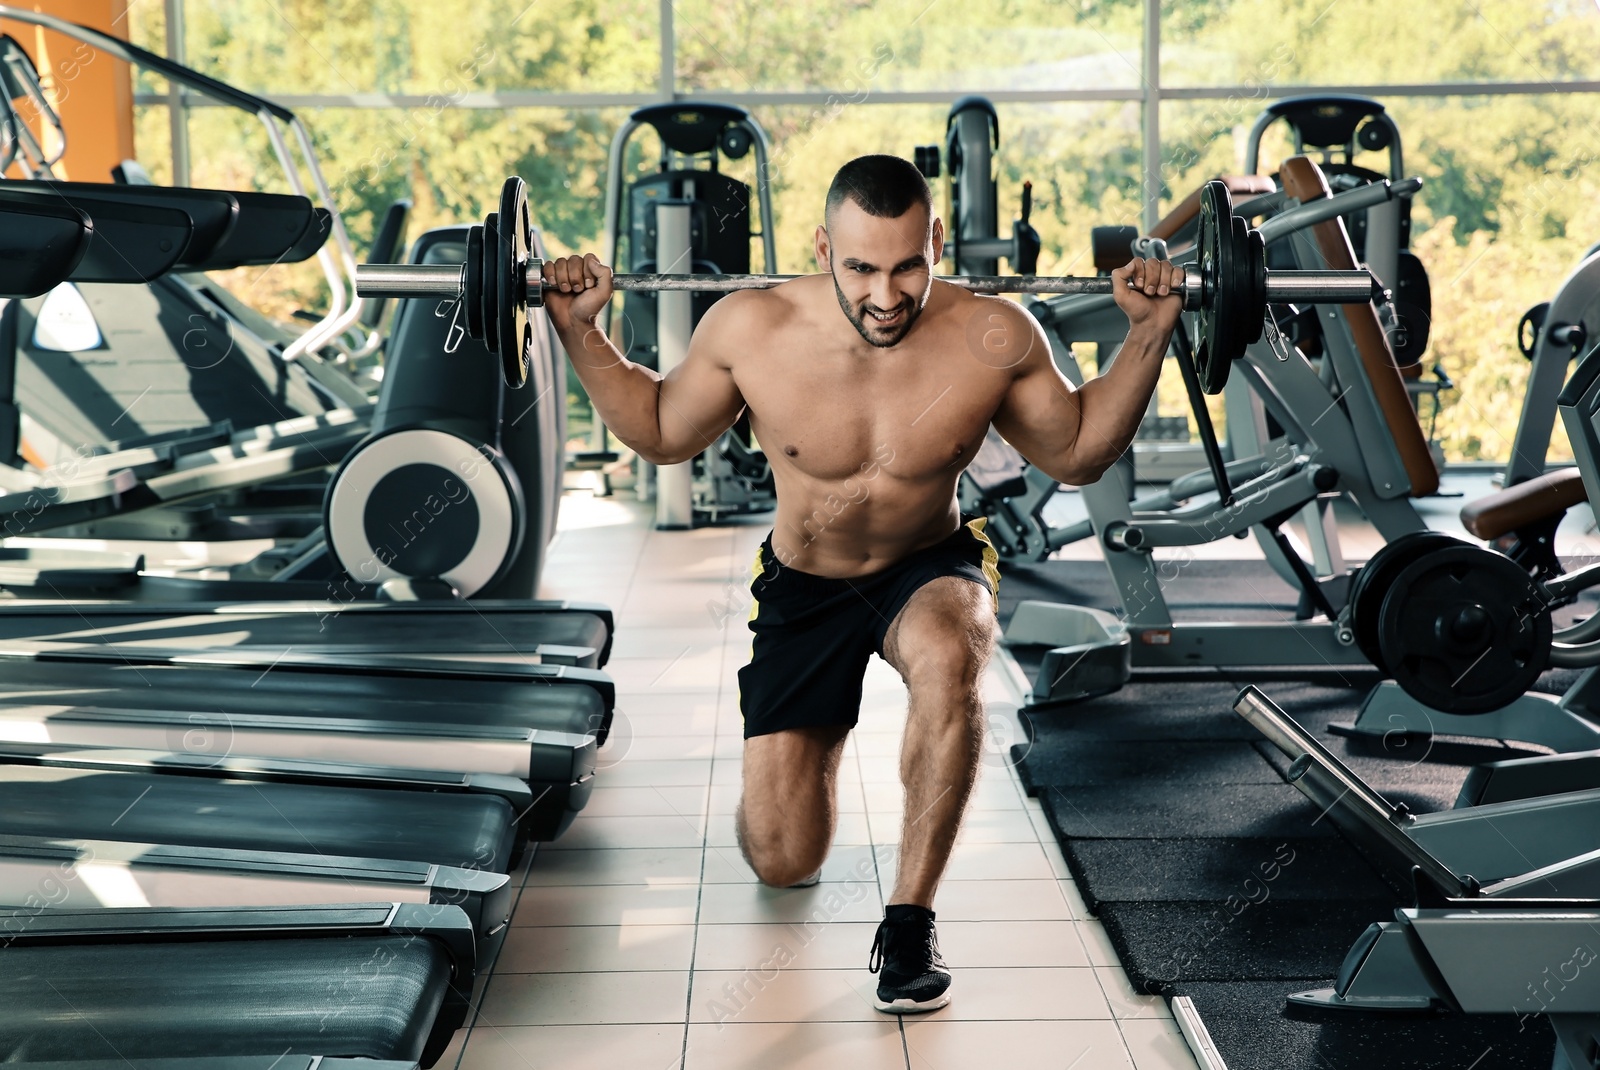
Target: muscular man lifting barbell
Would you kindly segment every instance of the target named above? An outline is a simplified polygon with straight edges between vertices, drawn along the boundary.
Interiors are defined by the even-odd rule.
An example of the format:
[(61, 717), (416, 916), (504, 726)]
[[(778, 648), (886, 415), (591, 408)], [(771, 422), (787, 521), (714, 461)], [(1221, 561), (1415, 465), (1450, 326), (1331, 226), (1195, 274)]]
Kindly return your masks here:
[[(1111, 278), (932, 276), (944, 242), (925, 181), (911, 164), (890, 156), (867, 156), (842, 167), (830, 189), (815, 254), (832, 276), (614, 274), (591, 255), (544, 263), (531, 255), (531, 211), (521, 179), (507, 179), (496, 212), (470, 231), (463, 265), (360, 265), (358, 296), (450, 298), (460, 333), (485, 340), (513, 388), (526, 382), (533, 327), (528, 309), (545, 305), (599, 413), (619, 438), (656, 463), (683, 463), (714, 442), (746, 408), (772, 464), (779, 503), (777, 521), (753, 568), (752, 662), (739, 672), (746, 728), (745, 785), (737, 822), (741, 847), (762, 881), (781, 886), (815, 883), (835, 826), (834, 782), (846, 734), (856, 721), (867, 657), (878, 652), (906, 679), (912, 701), (901, 758), (906, 813), (896, 884), (868, 964), (880, 974), (878, 1007), (896, 1013), (933, 1010), (948, 1002), (949, 979), (934, 942), (932, 902), (973, 783), (983, 734), (978, 682), (991, 649), (998, 571), (981, 522), (960, 523), (954, 485), (991, 423), (1041, 470), (1067, 483), (1091, 483), (1128, 447), (1151, 393), (1181, 308), (1196, 313), (1196, 346), (1175, 350), (1187, 382), (1213, 395), (1262, 329), (1269, 303), (1364, 303), (1380, 292), (1370, 272), (1269, 272), (1261, 236), (1234, 213), (1225, 184), (1212, 181), (1202, 192), (1193, 264), (1134, 259)], [(1077, 391), (1057, 372), (1037, 323), (1016, 305), (974, 295), (1001, 292), (1110, 294), (1131, 321), (1121, 357), (1098, 378)], [(703, 317), (684, 362), (664, 377), (627, 360), (595, 324), (613, 289), (738, 292)]]
[(704, 314), (682, 363), (664, 376), (627, 359), (595, 324), (612, 293), (609, 269), (591, 254), (544, 263), (545, 306), (599, 415), (618, 438), (654, 464), (684, 463), (712, 444), (745, 409), (773, 468), (777, 518), (753, 568), (752, 659), (738, 674), (745, 725), (744, 786), (737, 822), (739, 845), (762, 882), (778, 887), (815, 882), (832, 839), (836, 818), (835, 779), (847, 734), (857, 721), (867, 658), (876, 652), (901, 674), (911, 695), (900, 763), (905, 813), (895, 886), (873, 949), (879, 1010), (897, 1013), (931, 1011), (948, 1003), (950, 979), (934, 940), (934, 898), (978, 770), (985, 721), (979, 683), (993, 645), (998, 571), (981, 519), (962, 523), (956, 505), (956, 480), (993, 424), (1029, 461), (1066, 484), (1095, 481), (1128, 448), (1148, 404), (1183, 303), (1175, 291), (1184, 273), (1172, 263), (1136, 259), (1115, 273), (1115, 299), (1130, 321), (1128, 338), (1108, 371), (1077, 390), (1058, 372), (1038, 324), (1014, 302), (972, 294), (933, 275), (945, 237), (925, 180), (910, 163), (892, 156), (864, 156), (841, 167), (830, 188), (815, 255), (830, 272), (731, 294)]

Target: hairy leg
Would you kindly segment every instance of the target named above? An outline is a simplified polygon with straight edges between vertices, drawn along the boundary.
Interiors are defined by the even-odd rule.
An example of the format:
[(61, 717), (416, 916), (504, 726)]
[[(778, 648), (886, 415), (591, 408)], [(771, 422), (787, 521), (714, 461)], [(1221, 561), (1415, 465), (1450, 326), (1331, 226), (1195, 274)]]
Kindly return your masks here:
[(920, 589), (895, 618), (884, 641), (886, 658), (905, 680), (910, 693), (909, 712), (901, 751), (900, 772), (906, 794), (897, 881), (888, 903), (912, 904), (931, 909), (936, 888), (947, 864), (980, 763), (985, 721), (979, 686), (993, 646), (994, 616), (990, 593), (982, 586), (960, 577), (941, 577)]
[(762, 883), (785, 888), (809, 877), (820, 868), (833, 839), (837, 817), (836, 781), (848, 726), (791, 728), (745, 740), (742, 795), (735, 822), (740, 849)]

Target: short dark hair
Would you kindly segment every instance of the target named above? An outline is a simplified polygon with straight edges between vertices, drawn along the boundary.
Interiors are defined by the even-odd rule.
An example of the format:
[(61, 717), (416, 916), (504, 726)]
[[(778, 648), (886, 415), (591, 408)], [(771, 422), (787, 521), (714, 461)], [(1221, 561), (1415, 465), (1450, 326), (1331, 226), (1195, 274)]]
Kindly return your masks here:
[(894, 218), (901, 216), (916, 204), (923, 205), (931, 218), (933, 210), (932, 194), (925, 178), (911, 162), (896, 156), (885, 154), (858, 156), (841, 167), (834, 177), (828, 191), (825, 206), (825, 220), (831, 220), (836, 209), (848, 198), (869, 214), (877, 217)]

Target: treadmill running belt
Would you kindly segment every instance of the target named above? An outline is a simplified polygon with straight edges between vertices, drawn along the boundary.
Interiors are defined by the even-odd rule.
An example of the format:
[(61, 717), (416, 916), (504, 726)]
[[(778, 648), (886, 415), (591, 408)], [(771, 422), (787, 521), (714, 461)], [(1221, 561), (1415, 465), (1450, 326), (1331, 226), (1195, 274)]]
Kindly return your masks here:
[[(0, 640), (31, 639), (79, 643), (107, 643), (178, 647), (291, 646), (303, 654), (345, 643), (388, 649), (397, 654), (458, 652), (491, 655), (532, 654), (540, 644), (590, 648), (598, 653), (607, 646), (607, 629), (601, 618), (589, 613), (530, 613), (520, 616), (502, 614), (499, 620), (467, 615), (395, 614), (237, 612), (142, 615), (123, 609), (105, 612), (85, 605), (72, 614), (10, 614), (0, 617)], [(597, 667), (597, 657), (584, 661), (585, 667)]]
[(7, 834), (144, 842), (185, 846), (292, 852), (424, 862), (499, 873), (507, 872), (515, 853), (515, 818), (504, 798), (478, 795), (453, 795), (237, 781), (218, 781), (133, 773), (101, 773), (11, 766), (0, 768), (0, 825)]
[(212, 940), (107, 945), (13, 946), (0, 951), (0, 1062), (233, 1055), (324, 1053), (380, 1059), (418, 1059), (447, 992), (449, 959), (437, 942), (402, 935), (370, 939)]
[(260, 714), (520, 726), (579, 732), (603, 730), (610, 721), (600, 693), (590, 687), (490, 679), (395, 678), (381, 674), (305, 673), (286, 669), (218, 668), (208, 666), (7, 660), (0, 664), (0, 698), (7, 702), (63, 703), (142, 709), (178, 709), (219, 713)]

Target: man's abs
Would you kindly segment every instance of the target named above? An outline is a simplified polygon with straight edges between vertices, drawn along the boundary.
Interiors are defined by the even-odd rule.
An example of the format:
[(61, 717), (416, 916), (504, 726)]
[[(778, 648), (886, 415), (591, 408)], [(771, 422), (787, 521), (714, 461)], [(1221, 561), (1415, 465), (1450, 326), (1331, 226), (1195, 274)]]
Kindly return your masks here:
[(850, 578), (874, 573), (951, 535), (960, 523), (954, 491), (957, 473), (921, 480), (904, 480), (891, 474), (892, 456), (876, 457), (864, 463), (854, 478), (842, 481), (817, 481), (799, 473), (774, 471), (778, 504), (771, 542), (779, 564), (815, 575), (837, 578)]

